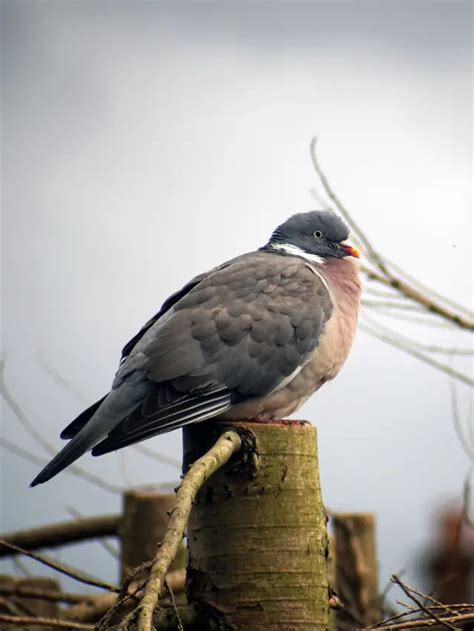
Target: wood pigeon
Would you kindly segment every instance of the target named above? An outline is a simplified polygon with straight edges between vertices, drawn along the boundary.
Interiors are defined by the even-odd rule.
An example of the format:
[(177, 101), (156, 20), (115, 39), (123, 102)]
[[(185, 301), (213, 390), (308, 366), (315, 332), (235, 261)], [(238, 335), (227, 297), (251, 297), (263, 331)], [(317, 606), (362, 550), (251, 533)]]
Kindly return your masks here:
[(357, 250), (345, 242), (350, 232), (341, 218), (329, 211), (311, 211), (293, 215), (273, 232), (267, 244), (258, 250), (238, 257), (194, 278), (165, 301), (161, 308), (123, 348), (121, 361), (110, 392), (78, 416), (60, 435), (70, 441), (37, 476), (31, 486), (46, 482), (90, 449), (95, 457), (182, 426), (214, 418), (233, 420), (282, 418), (294, 412), (323, 384), (337, 375), (350, 350), (356, 326), (361, 290)]

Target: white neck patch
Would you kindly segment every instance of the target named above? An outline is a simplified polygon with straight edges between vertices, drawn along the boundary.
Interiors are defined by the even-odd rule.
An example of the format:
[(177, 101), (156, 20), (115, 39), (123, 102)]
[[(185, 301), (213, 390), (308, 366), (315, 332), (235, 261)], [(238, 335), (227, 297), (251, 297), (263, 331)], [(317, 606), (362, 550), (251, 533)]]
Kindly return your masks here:
[(324, 265), (326, 261), (321, 257), (317, 255), (308, 253), (296, 246), (292, 244), (280, 243), (282, 244), (271, 244), (271, 248), (276, 250), (283, 251), (291, 255), (298, 256), (307, 260), (314, 263), (318, 263)]

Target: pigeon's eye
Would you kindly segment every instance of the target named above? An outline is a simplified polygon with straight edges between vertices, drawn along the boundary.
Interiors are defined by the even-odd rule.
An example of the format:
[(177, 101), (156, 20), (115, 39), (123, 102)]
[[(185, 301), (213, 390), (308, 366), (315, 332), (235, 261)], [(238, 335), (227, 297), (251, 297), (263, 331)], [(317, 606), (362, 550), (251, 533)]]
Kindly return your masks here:
[(323, 233), (319, 230), (315, 230), (313, 234), (316, 239), (321, 239), (323, 237)]

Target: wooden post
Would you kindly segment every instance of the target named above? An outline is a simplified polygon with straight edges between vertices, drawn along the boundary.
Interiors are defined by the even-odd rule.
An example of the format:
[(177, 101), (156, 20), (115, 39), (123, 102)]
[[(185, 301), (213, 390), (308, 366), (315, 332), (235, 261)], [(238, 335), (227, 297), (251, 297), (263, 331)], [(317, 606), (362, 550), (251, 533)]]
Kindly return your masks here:
[(380, 620), (380, 599), (378, 591), (378, 572), (375, 537), (375, 516), (371, 513), (336, 513), (331, 516), (331, 521), (334, 531), (336, 576), (335, 581), (335, 588), (343, 607), (335, 612), (336, 629), (341, 630), (370, 626)]
[(126, 491), (123, 497), (123, 515), (120, 526), (121, 550), (121, 568), (122, 580), (132, 570), (144, 562), (153, 558), (166, 530), (169, 514), (175, 503), (175, 494), (166, 494), (151, 485)]
[[(324, 511), (321, 499), (316, 442), (316, 430), (310, 424), (298, 421), (274, 423), (238, 422), (224, 425), (250, 432), (256, 439), (254, 463), (245, 470), (233, 461), (212, 476), (200, 491), (188, 524), (188, 543), (189, 555), (187, 585), (189, 602), (196, 604), (210, 616), (207, 628), (273, 630), (308, 629), (314, 631), (326, 631), (329, 624), (327, 572), (327, 540)], [(213, 444), (223, 424), (214, 423), (184, 427), (184, 470)]]

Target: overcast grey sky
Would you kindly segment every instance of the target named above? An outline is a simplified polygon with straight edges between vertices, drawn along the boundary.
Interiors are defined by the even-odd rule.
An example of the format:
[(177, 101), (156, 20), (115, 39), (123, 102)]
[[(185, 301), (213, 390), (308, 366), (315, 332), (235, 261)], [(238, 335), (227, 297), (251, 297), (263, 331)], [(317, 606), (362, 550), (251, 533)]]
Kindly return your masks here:
[[(315, 207), (309, 191), (315, 184), (307, 147), (313, 134), (320, 135), (320, 158), (336, 189), (382, 253), (443, 294), (472, 307), (472, 4), (468, 2), (178, 2), (10, 2), (2, 1), (2, 229), (3, 341), (8, 386), (41, 432), (59, 448), (59, 431), (86, 405), (109, 389), (121, 348), (169, 294), (195, 274), (237, 254), (261, 246), (278, 223), (292, 213)], [(333, 510), (374, 510), (377, 514), (382, 579), (399, 570), (427, 543), (432, 512), (442, 502), (459, 497), (467, 464), (452, 427), (447, 377), (359, 332), (348, 365), (297, 414), (317, 424), (324, 498)], [(38, 468), (2, 451), (1, 456), (1, 530), (9, 530), (66, 518), (69, 504), (87, 515), (119, 510), (119, 499), (67, 474), (33, 490), (27, 487)], [(79, 464), (104, 478), (121, 484), (172, 481), (178, 474), (171, 466), (160, 466), (131, 449), (98, 459), (84, 457)], [(113, 562), (94, 545), (64, 551), (61, 558), (114, 579)], [(4, 406), (2, 435), (44, 455)], [(148, 442), (154, 449), (179, 457), (181, 436), (178, 431)], [(454, 345), (467, 341), (459, 333), (439, 330), (439, 340)], [(72, 384), (75, 391), (62, 387), (45, 371), (45, 362)], [(460, 408), (466, 417), (470, 392), (459, 387)], [(428, 334), (400, 322), (400, 329), (422, 339)]]

